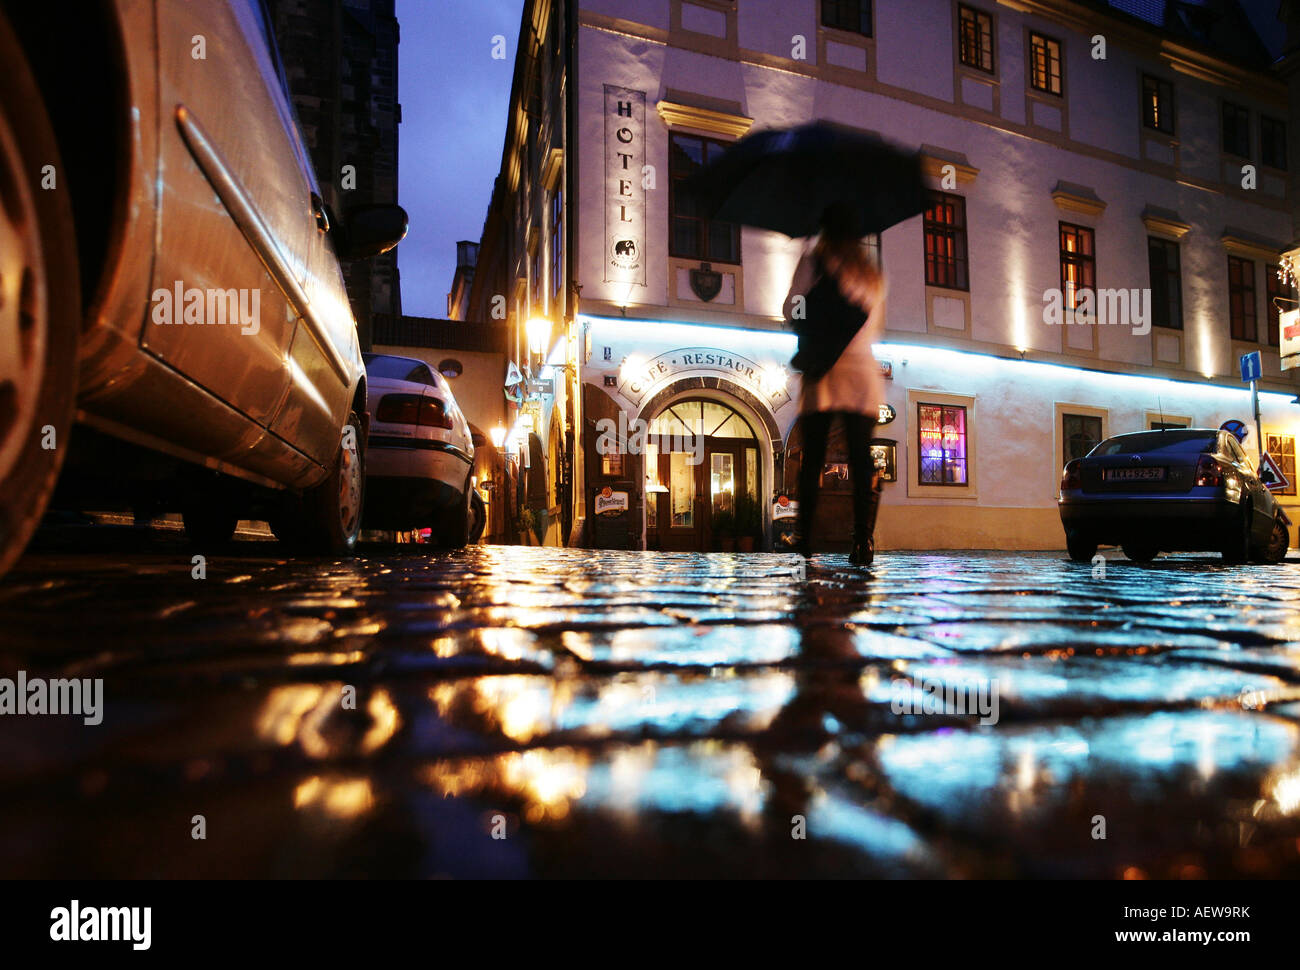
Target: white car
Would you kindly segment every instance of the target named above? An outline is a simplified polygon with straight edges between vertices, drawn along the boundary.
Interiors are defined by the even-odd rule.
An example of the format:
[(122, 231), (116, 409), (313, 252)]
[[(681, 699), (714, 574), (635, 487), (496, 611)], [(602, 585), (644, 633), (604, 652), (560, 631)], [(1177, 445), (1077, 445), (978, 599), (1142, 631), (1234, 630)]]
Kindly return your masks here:
[(474, 446), (469, 425), (445, 379), (419, 359), (381, 354), (364, 354), (368, 381), (368, 406), (371, 416), (367, 458), (366, 498), (363, 516), (364, 528), (384, 530), (431, 529), (434, 543), (458, 548), (471, 541)]

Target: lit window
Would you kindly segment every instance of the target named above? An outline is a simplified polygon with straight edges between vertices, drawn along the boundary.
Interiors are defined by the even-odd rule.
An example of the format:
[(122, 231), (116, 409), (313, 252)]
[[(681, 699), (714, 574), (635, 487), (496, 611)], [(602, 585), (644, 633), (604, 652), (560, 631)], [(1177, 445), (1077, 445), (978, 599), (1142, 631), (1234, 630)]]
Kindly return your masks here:
[(1060, 226), (1060, 266), (1061, 286), (1066, 308), (1077, 309), (1081, 289), (1095, 292), (1095, 268), (1096, 262), (1093, 229), (1062, 222)]
[(966, 407), (950, 405), (918, 404), (919, 450), (919, 484), (965, 486), (967, 482), (967, 462)]
[(1175, 129), (1173, 85), (1169, 82), (1144, 74), (1142, 80), (1143, 125), (1150, 129), (1172, 135)]
[(963, 197), (935, 191), (929, 192), (929, 203), (923, 219), (927, 285), (964, 290), (969, 290), (967, 258), (965, 206)]
[(1296, 439), (1290, 435), (1266, 433), (1266, 453), (1271, 456), (1289, 483), (1285, 489), (1274, 490), (1276, 494), (1295, 496), (1297, 492)]
[(994, 73), (994, 60), (992, 18), (989, 14), (961, 4), (959, 8), (960, 32), (960, 43), (959, 54), (961, 63), (987, 73)]
[(1031, 85), (1034, 90), (1058, 96), (1062, 95), (1061, 45), (1059, 41), (1031, 31), (1030, 37), (1031, 51)]

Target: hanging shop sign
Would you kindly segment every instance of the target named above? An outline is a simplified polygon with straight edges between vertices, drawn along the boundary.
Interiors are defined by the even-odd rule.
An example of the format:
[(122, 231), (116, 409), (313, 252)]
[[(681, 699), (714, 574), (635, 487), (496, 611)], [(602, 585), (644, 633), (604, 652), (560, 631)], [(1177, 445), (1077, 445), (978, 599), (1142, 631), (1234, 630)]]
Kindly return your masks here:
[(878, 425), (883, 426), (889, 424), (895, 420), (897, 416), (897, 412), (892, 406), (887, 403), (883, 403), (879, 406), (878, 417)]
[(645, 164), (645, 92), (604, 84), (605, 128), (605, 162), (606, 226), (605, 282), (646, 285), (645, 245), (646, 203), (643, 171)]
[(619, 373), (618, 390), (621, 395), (637, 405), (652, 392), (682, 376), (704, 372), (722, 376), (740, 385), (766, 403), (774, 411), (791, 400), (786, 384), (787, 374), (775, 366), (765, 367), (731, 352), (713, 348), (687, 348), (662, 354), (641, 365), (623, 368)]
[(1295, 368), (1300, 368), (1300, 308), (1279, 313), (1279, 332), (1281, 367), (1283, 371)]

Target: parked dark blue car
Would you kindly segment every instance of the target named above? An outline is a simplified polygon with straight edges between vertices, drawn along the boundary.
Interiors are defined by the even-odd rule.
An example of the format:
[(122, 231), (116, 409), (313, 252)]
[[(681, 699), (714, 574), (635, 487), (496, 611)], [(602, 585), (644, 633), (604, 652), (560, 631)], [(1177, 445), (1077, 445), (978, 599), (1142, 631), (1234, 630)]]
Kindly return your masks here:
[(1146, 563), (1161, 552), (1218, 550), (1228, 562), (1278, 563), (1285, 558), (1289, 540), (1289, 521), (1235, 437), (1226, 431), (1207, 429), (1172, 429), (1119, 435), (1102, 441), (1086, 457), (1068, 462), (1063, 472), (1059, 503), (1069, 554), (1074, 561), (1090, 561), (1100, 545), (1120, 545), (1128, 559)]

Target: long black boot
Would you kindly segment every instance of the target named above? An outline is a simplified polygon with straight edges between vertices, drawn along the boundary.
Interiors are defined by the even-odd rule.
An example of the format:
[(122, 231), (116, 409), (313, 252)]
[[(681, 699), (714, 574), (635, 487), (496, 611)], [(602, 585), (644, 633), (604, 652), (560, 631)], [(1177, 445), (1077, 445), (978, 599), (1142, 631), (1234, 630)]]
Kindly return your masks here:
[(870, 566), (874, 560), (874, 530), (879, 511), (882, 489), (879, 481), (871, 490), (864, 507), (855, 523), (854, 541), (853, 550), (850, 556), (850, 562), (855, 565)]

